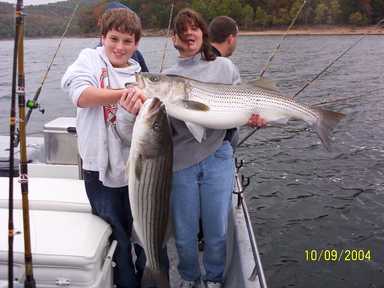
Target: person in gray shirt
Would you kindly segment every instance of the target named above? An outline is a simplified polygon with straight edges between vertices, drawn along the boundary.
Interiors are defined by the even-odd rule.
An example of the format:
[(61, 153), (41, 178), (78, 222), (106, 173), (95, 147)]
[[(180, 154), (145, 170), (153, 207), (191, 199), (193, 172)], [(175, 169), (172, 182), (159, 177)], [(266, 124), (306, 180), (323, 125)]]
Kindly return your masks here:
[(214, 51), (217, 56), (230, 57), (236, 49), (237, 44), (238, 28), (237, 24), (235, 20), (227, 16), (216, 16), (210, 23), (208, 29), (209, 36), (210, 42), (213, 47)]
[[(201, 287), (201, 275), (198, 257), (196, 236), (198, 232), (198, 221), (201, 216), (205, 238), (205, 245), (203, 263), (206, 273), (203, 278), (206, 287), (221, 287), (224, 280), (224, 271), (226, 252), (227, 224), (230, 208), (234, 177), (234, 166), (233, 149), (229, 142), (225, 140), (226, 130), (206, 129), (205, 137), (200, 144), (190, 132), (185, 122), (172, 118), (170, 120), (173, 133), (174, 155), (174, 170), (172, 184), (171, 205), (177, 251), (179, 259), (178, 270), (182, 279), (180, 287)], [(199, 13), (187, 8), (180, 11), (174, 19), (173, 35), (172, 39), (175, 47), (179, 51), (179, 56), (175, 65), (165, 70), (164, 73), (183, 76), (206, 82), (229, 84), (236, 84), (240, 82), (240, 76), (237, 68), (229, 59), (222, 57), (216, 57), (208, 40), (208, 30), (207, 25)], [(256, 125), (264, 125), (263, 119), (257, 117)]]

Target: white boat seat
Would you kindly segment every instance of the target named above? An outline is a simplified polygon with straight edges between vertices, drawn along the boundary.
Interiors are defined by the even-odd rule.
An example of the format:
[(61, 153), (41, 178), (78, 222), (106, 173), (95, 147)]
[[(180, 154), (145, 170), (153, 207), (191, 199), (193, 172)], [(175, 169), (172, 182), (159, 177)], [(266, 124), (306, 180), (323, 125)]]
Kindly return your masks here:
[[(86, 194), (83, 180), (54, 178), (40, 178), (30, 177), (29, 180), (28, 191), (29, 205), (31, 210), (48, 210), (74, 212), (82, 212), (89, 213), (92, 211)], [(9, 191), (9, 179), (6, 177), (0, 177), (0, 187), (7, 187), (8, 189), (0, 189), (0, 208), (8, 208)], [(14, 209), (21, 209), (22, 205), (21, 199), (22, 199), (20, 183), (18, 182), (18, 178), (14, 178)]]

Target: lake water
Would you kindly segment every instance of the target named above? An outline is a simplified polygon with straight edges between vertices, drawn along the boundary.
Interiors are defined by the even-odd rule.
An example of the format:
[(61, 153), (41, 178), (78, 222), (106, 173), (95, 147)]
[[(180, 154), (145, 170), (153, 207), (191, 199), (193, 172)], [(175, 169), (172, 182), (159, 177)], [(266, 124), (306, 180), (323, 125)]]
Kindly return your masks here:
[[(317, 136), (302, 123), (293, 121), (286, 127), (271, 127), (260, 130), (238, 149), (237, 156), (244, 160), (243, 174), (251, 179), (246, 195), (269, 287), (331, 287), (335, 288), (354, 287), (384, 287), (384, 59), (384, 36), (368, 36), (339, 61), (324, 75), (296, 98), (299, 102), (311, 104), (347, 97), (359, 96), (353, 99), (322, 105), (332, 110), (342, 112), (347, 115), (334, 130), (333, 152), (327, 152), (321, 144)], [(291, 96), (360, 36), (292, 36), (285, 40), (265, 76), (276, 81), (282, 92)], [(98, 39), (65, 39), (43, 88), (39, 102), (45, 109), (45, 115), (35, 111), (28, 126), (28, 135), (39, 133), (45, 123), (59, 116), (75, 116), (75, 110), (69, 99), (60, 89), (60, 79), (67, 66), (73, 62), (82, 48), (95, 46)], [(238, 66), (243, 79), (249, 80), (255, 79), (280, 37), (262, 36), (239, 37), (238, 47), (232, 59)], [(28, 98), (32, 98), (58, 45), (58, 39), (41, 39), (25, 41), (26, 90)], [(13, 41), (0, 41), (0, 134), (9, 134), (8, 122), (10, 102)], [(164, 37), (143, 38), (140, 47), (152, 72), (159, 71), (164, 42)], [(323, 255), (321, 261), (310, 261), (306, 259), (305, 250), (315, 250)], [(168, 45), (166, 67), (174, 63), (176, 54), (172, 46)], [(365, 261), (358, 261), (359, 256), (352, 253), (348, 259), (348, 251), (353, 249), (363, 250)], [(325, 261), (333, 259), (330, 248), (343, 254), (339, 261)], [(243, 128), (240, 135), (245, 136), (250, 130)]]

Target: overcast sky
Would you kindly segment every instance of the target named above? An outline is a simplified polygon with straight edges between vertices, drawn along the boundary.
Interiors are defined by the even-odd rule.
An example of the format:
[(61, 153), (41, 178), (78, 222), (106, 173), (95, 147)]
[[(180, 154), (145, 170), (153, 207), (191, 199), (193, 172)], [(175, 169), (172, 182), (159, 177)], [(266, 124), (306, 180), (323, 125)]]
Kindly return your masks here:
[[(24, 6), (31, 5), (47, 4), (48, 3), (58, 2), (58, 0), (23, 0)], [(0, 2), (6, 2), (15, 4), (16, 2), (16, 0), (0, 0)]]

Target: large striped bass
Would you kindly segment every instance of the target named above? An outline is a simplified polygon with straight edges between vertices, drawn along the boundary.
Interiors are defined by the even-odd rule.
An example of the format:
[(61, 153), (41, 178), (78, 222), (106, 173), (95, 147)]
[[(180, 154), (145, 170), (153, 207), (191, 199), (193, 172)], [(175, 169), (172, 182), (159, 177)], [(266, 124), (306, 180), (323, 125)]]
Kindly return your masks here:
[(202, 82), (179, 76), (171, 75), (144, 73), (136, 73), (136, 85), (143, 90), (146, 97), (158, 97), (166, 106), (168, 115), (186, 122), (187, 126), (197, 140), (201, 141), (204, 134), (203, 127), (214, 129), (227, 129), (241, 126), (247, 124), (252, 114), (259, 114), (266, 122), (287, 123), (289, 119), (299, 119), (305, 121), (319, 136), (322, 142), (329, 151), (330, 147), (330, 134), (332, 130), (345, 114), (312, 107), (298, 103), (289, 97), (284, 97), (276, 88), (261, 82), (255, 82), (238, 85), (215, 84)]
[(169, 288), (168, 276), (165, 267), (160, 267), (160, 259), (165, 247), (168, 234), (168, 228), (172, 171), (173, 153), (173, 149), (170, 129), (165, 109), (158, 98), (151, 98), (146, 101), (140, 110), (133, 128), (132, 139), (127, 167), (128, 174), (129, 196), (133, 219), (133, 225), (137, 236), (146, 254), (146, 266), (143, 277), (141, 287), (154, 287)]

